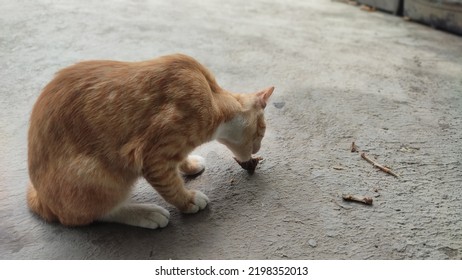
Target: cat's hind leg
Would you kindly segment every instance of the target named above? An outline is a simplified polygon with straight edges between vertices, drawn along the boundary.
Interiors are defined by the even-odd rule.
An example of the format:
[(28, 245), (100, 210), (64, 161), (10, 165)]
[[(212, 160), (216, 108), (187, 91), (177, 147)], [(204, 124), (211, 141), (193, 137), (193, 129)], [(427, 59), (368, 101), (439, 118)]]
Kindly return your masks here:
[(104, 222), (111, 222), (125, 224), (138, 227), (154, 229), (166, 227), (169, 221), (170, 213), (165, 209), (161, 207), (156, 205), (142, 204), (122, 204), (111, 211), (99, 219), (97, 220)]
[(203, 157), (196, 155), (189, 155), (179, 166), (180, 171), (185, 175), (189, 176), (198, 174), (204, 171), (205, 167), (205, 160)]

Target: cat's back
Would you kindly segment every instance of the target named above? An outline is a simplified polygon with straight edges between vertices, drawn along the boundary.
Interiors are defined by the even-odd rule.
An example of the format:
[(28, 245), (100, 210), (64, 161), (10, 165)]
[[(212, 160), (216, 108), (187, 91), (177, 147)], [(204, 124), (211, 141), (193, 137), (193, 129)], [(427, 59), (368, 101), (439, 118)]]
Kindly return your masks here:
[(182, 98), (182, 90), (192, 87), (204, 87), (212, 92), (218, 92), (220, 89), (211, 73), (195, 59), (189, 56), (181, 54), (176, 54), (159, 57), (151, 60), (136, 62), (129, 62), (106, 60), (93, 60), (80, 62), (60, 70), (51, 82), (47, 84), (38, 99), (35, 107), (39, 107), (42, 102), (47, 107), (55, 107), (64, 106), (68, 108), (81, 102), (86, 104), (95, 103), (99, 100), (101, 104), (112, 103), (122, 99), (126, 102), (132, 98), (134, 103), (137, 99), (146, 99), (149, 95), (154, 98), (158, 95), (162, 95), (176, 93), (178, 99)]
[(176, 54), (139, 62), (127, 62), (103, 60), (86, 61), (75, 64), (59, 71), (54, 78), (43, 90), (35, 104), (31, 116), (29, 134), (29, 149), (46, 153), (44, 146), (56, 146), (55, 149), (69, 149), (66, 145), (82, 151), (105, 151), (109, 149), (117, 149), (135, 137), (139, 137), (153, 125), (157, 126), (157, 132), (161, 132), (160, 128), (167, 130), (177, 124), (193, 126), (200, 122), (205, 128), (213, 117), (213, 93), (220, 90), (212, 74), (196, 60), (186, 55)]
[[(85, 135), (89, 139), (94, 135), (96, 129), (104, 131), (104, 127), (113, 128), (111, 124), (117, 125), (117, 119), (123, 118), (124, 113), (135, 105), (129, 100), (131, 83), (136, 84), (130, 78), (134, 67), (126, 62), (102, 60), (80, 62), (65, 68), (56, 73), (55, 77), (45, 86), (38, 98), (32, 110), (30, 122), (29, 137), (46, 138), (50, 143), (55, 137), (64, 142), (74, 136)], [(113, 121), (108, 121), (111, 117)]]

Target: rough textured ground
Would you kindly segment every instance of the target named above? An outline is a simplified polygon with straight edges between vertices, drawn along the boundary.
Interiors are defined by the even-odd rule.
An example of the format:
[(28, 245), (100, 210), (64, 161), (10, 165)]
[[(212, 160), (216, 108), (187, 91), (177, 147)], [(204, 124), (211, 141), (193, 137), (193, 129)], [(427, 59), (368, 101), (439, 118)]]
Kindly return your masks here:
[[(5, 259), (306, 259), (462, 259), (462, 38), (384, 14), (363, 12), (356, 7), (330, 1), (108, 1), (73, 1), (20, 0), (0, 2), (0, 37), (0, 258)], [(25, 205), (25, 188), (28, 178), (26, 166), (26, 136), (31, 108), (40, 91), (58, 69), (80, 60), (95, 59), (142, 60), (173, 52), (182, 52), (192, 55), (211, 69), (222, 86), (235, 92), (249, 92), (272, 85), (277, 86), (267, 113), (268, 132), (259, 155), (266, 158), (251, 177), (236, 164), (224, 146), (214, 143), (200, 147), (197, 152), (208, 159), (208, 168), (201, 176), (188, 182), (189, 187), (203, 190), (211, 200), (209, 208), (195, 215), (182, 215), (166, 203), (141, 179), (132, 199), (161, 204), (172, 212), (172, 218), (168, 227), (161, 230), (148, 230), (113, 224), (96, 224), (81, 228), (68, 228), (55, 224), (47, 224), (29, 213)], [(352, 141), (380, 162), (391, 167), (402, 176), (400, 180), (377, 170), (349, 149)], [(374, 197), (373, 206), (342, 202), (341, 193), (369, 195)]]

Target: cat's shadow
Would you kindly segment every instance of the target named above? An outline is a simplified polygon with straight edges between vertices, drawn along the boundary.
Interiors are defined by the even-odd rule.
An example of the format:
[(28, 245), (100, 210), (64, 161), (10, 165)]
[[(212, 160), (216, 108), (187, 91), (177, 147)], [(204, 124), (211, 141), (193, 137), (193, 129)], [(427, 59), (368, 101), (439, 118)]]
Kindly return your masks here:
[(185, 183), (187, 183), (194, 180), (200, 176), (205, 172), (205, 169), (203, 169), (203, 170), (196, 174), (192, 175), (182, 175), (183, 178)]

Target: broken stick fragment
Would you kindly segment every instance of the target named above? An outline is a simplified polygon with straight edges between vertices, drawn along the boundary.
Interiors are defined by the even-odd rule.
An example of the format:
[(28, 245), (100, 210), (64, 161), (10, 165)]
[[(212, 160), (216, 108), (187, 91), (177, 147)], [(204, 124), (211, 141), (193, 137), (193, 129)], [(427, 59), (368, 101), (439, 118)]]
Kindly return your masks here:
[(387, 173), (396, 177), (399, 177), (399, 175), (395, 173), (390, 169), (376, 162), (367, 156), (366, 153), (362, 152), (361, 155), (361, 157), (370, 163), (375, 167), (381, 170), (386, 173)]
[(242, 162), (234, 158), (237, 163), (244, 169), (246, 170), (251, 174), (253, 174), (256, 168), (256, 167), (261, 160), (263, 160), (263, 158), (261, 157), (255, 157), (257, 158), (252, 158), (248, 161)]
[(343, 200), (350, 201), (358, 202), (363, 203), (368, 205), (372, 205), (373, 201), (374, 200), (370, 197), (361, 196), (355, 195), (343, 194), (342, 196)]
[(351, 148), (351, 152), (358, 152), (359, 150), (360, 149), (356, 146), (355, 142), (352, 142)]

